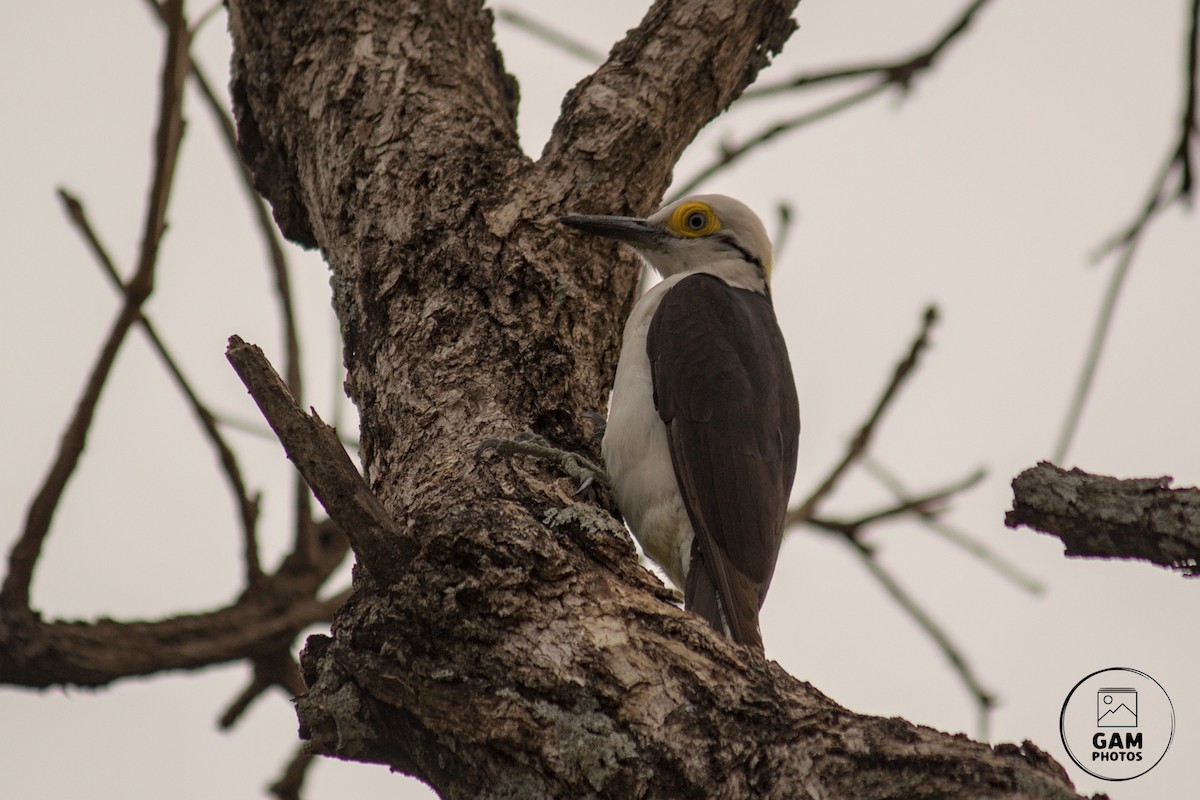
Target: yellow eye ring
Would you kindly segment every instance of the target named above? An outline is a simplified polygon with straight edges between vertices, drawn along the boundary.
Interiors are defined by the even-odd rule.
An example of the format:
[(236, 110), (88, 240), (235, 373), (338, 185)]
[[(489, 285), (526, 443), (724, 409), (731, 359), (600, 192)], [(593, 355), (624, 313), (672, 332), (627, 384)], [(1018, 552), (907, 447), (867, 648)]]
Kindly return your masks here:
[(669, 228), (675, 233), (684, 237), (693, 238), (711, 235), (721, 229), (721, 225), (715, 214), (707, 204), (700, 202), (689, 202), (681, 205), (672, 213), (669, 223)]

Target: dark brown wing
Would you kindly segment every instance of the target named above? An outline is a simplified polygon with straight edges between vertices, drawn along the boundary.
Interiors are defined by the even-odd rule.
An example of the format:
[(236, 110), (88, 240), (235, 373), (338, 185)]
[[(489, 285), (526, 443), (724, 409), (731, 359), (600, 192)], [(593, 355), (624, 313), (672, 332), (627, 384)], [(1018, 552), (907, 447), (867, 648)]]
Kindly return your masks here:
[(666, 427), (675, 475), (696, 536), (685, 592), (685, 606), (703, 615), (718, 631), (727, 628), (735, 641), (762, 650), (757, 618), (771, 580), (781, 541), (783, 520), (796, 468), (799, 428), (798, 401), (786, 347), (768, 298), (751, 291), (732, 288), (715, 276), (699, 274), (683, 279), (666, 293), (651, 322), (647, 341), (656, 407)]

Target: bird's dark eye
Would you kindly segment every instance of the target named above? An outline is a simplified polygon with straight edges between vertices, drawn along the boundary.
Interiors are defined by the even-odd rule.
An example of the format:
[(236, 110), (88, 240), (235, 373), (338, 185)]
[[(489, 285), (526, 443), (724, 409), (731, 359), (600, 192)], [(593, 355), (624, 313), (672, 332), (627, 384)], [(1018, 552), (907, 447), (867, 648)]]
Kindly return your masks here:
[(696, 211), (687, 216), (686, 221), (686, 226), (692, 231), (700, 231), (704, 229), (708, 222), (707, 216), (704, 212)]

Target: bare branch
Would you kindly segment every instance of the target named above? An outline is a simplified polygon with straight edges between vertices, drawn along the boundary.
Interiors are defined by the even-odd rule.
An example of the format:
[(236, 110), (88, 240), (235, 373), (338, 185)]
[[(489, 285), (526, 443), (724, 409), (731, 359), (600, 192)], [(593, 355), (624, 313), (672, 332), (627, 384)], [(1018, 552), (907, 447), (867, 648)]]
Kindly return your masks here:
[(926, 633), (943, 653), (979, 707), (978, 737), (987, 740), (990, 710), (994, 705), (994, 696), (984, 688), (967, 663), (965, 657), (946, 632), (940, 627), (878, 562), (875, 548), (861, 539), (864, 528), (875, 523), (910, 513), (932, 518), (934, 512), (931, 507), (977, 484), (987, 474), (982, 470), (978, 470), (965, 478), (951, 485), (918, 497), (903, 497), (898, 504), (864, 515), (852, 521), (846, 521), (800, 516), (797, 509), (791, 510), (785, 520), (785, 525), (801, 522), (835, 534), (852, 548), (875, 578), (902, 608)]
[[(253, 179), (238, 150), (236, 129), (232, 117), (198, 64), (192, 63), (192, 76), (216, 122), (254, 215), (255, 221), (268, 251), (283, 328), (282, 334), (286, 350), (284, 366), (284, 375), (289, 390), (295, 398), (303, 398), (302, 364), (300, 355), (299, 328), (291, 288), (290, 268), (280, 235), (266, 204), (253, 185)], [(302, 478), (297, 475), (293, 485), (294, 533), (294, 551), (316, 557), (315, 537), (316, 533), (312, 510), (311, 494)]]
[[(1200, 115), (1197, 104), (1197, 81), (1200, 76), (1200, 0), (1193, 0), (1190, 10), (1190, 22), (1185, 70), (1185, 93), (1182, 115), (1176, 142), (1160, 170), (1140, 213), (1128, 226), (1105, 242), (1094, 256), (1097, 261), (1115, 253), (1117, 259), (1105, 293), (1081, 372), (1074, 391), (1052, 457), (1055, 462), (1064, 462), (1080, 422), (1097, 370), (1114, 316), (1116, 305), (1137, 249), (1150, 225), (1162, 212), (1177, 202), (1189, 203), (1192, 197), (1194, 181), (1191, 150), (1196, 139), (1200, 134)], [(1172, 189), (1168, 184), (1177, 173), (1178, 180)]]
[(1005, 525), (1014, 528), (1024, 525), (1057, 537), (1066, 545), (1066, 556), (1083, 557), (1138, 559), (1179, 570), (1189, 577), (1200, 576), (1200, 489), (1170, 489), (1170, 476), (1121, 480), (1110, 477), (1092, 475), (1075, 468), (1068, 472), (1048, 462), (1040, 462), (1037, 466), (1024, 471), (1013, 480), (1014, 508), (1006, 514)]
[(814, 123), (866, 101), (888, 88), (889, 82), (884, 80), (831, 103), (782, 122), (776, 123), (737, 146), (721, 146), (719, 157), (675, 190), (666, 200), (670, 202), (690, 194), (709, 178), (729, 167), (756, 148), (782, 135)]
[[(1024, 590), (1036, 595), (1045, 592), (1044, 585), (995, 552), (933, 514), (917, 508), (918, 519), (929, 529), (947, 541), (961, 548)], [(886, 468), (876, 459), (868, 456), (863, 461), (863, 467), (893, 493), (898, 500), (905, 501), (911, 497), (911, 493), (905, 488), (896, 475)]]
[(6, 609), (28, 608), (32, 575), (60, 499), (83, 451), (101, 392), (120, 348), (129, 330), (139, 317), (141, 307), (153, 289), (153, 275), (158, 253), (158, 245), (165, 228), (166, 213), (183, 127), (182, 110), (183, 78), (187, 73), (189, 33), (182, 12), (182, 0), (170, 0), (163, 6), (169, 21), (162, 76), (160, 105), (153, 176), (138, 263), (134, 275), (125, 286), (125, 301), (100, 351), (72, 417), (62, 437), (55, 461), (30, 506), (22, 534), (10, 552), (8, 573), (0, 592), (0, 606)]
[[(190, 74), (217, 126), (228, 155), (235, 166), (238, 178), (253, 212), (255, 221), (266, 246), (276, 283), (277, 295), (284, 324), (284, 339), (286, 350), (285, 375), (289, 388), (295, 397), (301, 397), (298, 328), (290, 285), (290, 271), (283, 243), (264, 200), (253, 185), (253, 179), (238, 150), (236, 126), (230, 113), (223, 100), (214, 89), (200, 65), (192, 60), (190, 64)], [(166, 24), (165, 10), (156, 0), (144, 0), (161, 21)], [(212, 14), (221, 9), (222, 3), (215, 3), (196, 23), (196, 29)]]
[(869, 64), (800, 75), (784, 82), (748, 90), (742, 94), (742, 99), (769, 97), (780, 93), (837, 81), (869, 77), (878, 78), (874, 84), (819, 108), (770, 126), (737, 146), (721, 146), (717, 159), (675, 190), (670, 199), (677, 199), (693, 192), (700, 184), (727, 168), (758, 147), (782, 135), (802, 128), (871, 99), (892, 85), (906, 92), (918, 76), (930, 70), (947, 47), (967, 30), (976, 15), (991, 0), (974, 0), (943, 34), (922, 51), (898, 62)]
[[(244, 543), (244, 555), (247, 583), (252, 586), (263, 577), (259, 556), (256, 532), (259, 506), (257, 497), (251, 497), (245, 484), (235, 455), (218, 428), (216, 417), (201, 400), (160, 337), (151, 320), (143, 313), (139, 313), (137, 320), (158, 355), (186, 399), (209, 440), (216, 450), (239, 513)], [(125, 288), (111, 259), (91, 224), (85, 209), (80, 200), (61, 187), (58, 192), (69, 218), (85, 239), (117, 290), (123, 293)]]
[(865, 547), (847, 535), (845, 540), (859, 557), (863, 564), (877, 581), (893, 599), (925, 632), (936, 644), (977, 703), (979, 715), (977, 736), (985, 741), (988, 737), (990, 711), (995, 705), (995, 696), (984, 687), (968, 663), (964, 655), (940, 626), (899, 584), (879, 563), (870, 549)]
[[(192, 62), (190, 73), (217, 126), (254, 215), (255, 222), (266, 245), (274, 279), (283, 328), (283, 339), (286, 350), (284, 373), (288, 387), (294, 397), (303, 398), (301, 364), (298, 326), (291, 289), (290, 269), (281, 238), (265, 202), (254, 186), (253, 177), (239, 154), (235, 124), (224, 102), (213, 88), (199, 64)], [(310, 493), (301, 478), (297, 475), (293, 490), (295, 518), (294, 550), (316, 557), (315, 530)], [(156, 0), (144, 0), (157, 14), (165, 22), (162, 8)], [(222, 7), (216, 3), (197, 24), (197, 28), (212, 13)]]
[(304, 781), (309, 767), (315, 761), (315, 757), (307, 752), (306, 746), (296, 748), (295, 754), (286, 767), (282, 776), (269, 787), (269, 791), (279, 800), (300, 800)]
[(166, 213), (184, 129), (182, 110), (184, 83), (191, 64), (188, 48), (190, 44), (190, 34), (183, 12), (183, 0), (164, 0), (162, 6), (167, 32), (166, 54), (161, 81), (161, 97), (158, 124), (155, 140), (155, 156), (148, 205), (137, 267), (127, 289), (140, 304), (152, 292), (154, 268), (157, 262), (158, 250), (166, 225)]
[(925, 310), (921, 327), (906, 356), (896, 367), (890, 382), (877, 402), (873, 410), (852, 441), (843, 459), (799, 507), (789, 510), (785, 520), (788, 525), (811, 518), (820, 502), (832, 492), (848, 469), (865, 454), (876, 426), (885, 411), (897, 395), (900, 388), (918, 364), (920, 356), (929, 343), (929, 334), (938, 317), (937, 307), (931, 305)]
[(909, 514), (931, 518), (940, 510), (941, 504), (953, 496), (974, 487), (986, 476), (986, 470), (979, 469), (954, 484), (927, 493), (921, 496), (903, 498), (897, 503), (875, 511), (864, 514), (852, 521), (813, 518), (802, 520), (798, 518), (792, 519), (790, 514), (785, 519), (785, 525), (804, 521), (821, 528), (857, 538), (864, 528), (878, 522)]
[(301, 678), (299, 666), (290, 649), (282, 649), (253, 659), (252, 664), (253, 672), (251, 680), (247, 686), (221, 716), (218, 723), (219, 727), (224, 730), (230, 729), (259, 697), (272, 687), (279, 687), (291, 697), (301, 694), (305, 688)]
[(290, 647), (297, 635), (312, 624), (329, 621), (337, 602), (302, 596), (320, 576), (311, 574), (276, 580), (277, 597), (267, 592), (248, 592), (232, 606), (208, 613), (181, 615), (153, 622), (105, 620), (85, 622), (61, 621), (46, 623), (28, 611), (0, 613), (0, 684), (40, 688), (51, 686), (102, 686), (123, 678), (176, 670), (190, 670), (276, 652)]
[(322, 422), (314, 411), (311, 416), (303, 412), (258, 347), (233, 336), (229, 342), (227, 357), (278, 437), (288, 455), (350, 543), (359, 559), (376, 578), (385, 582), (402, 574), (405, 566), (415, 553), (415, 544), (398, 527), (367, 485), (342, 446), (334, 430)]
[(922, 51), (906, 59), (893, 62), (881, 62), (831, 69), (813, 73), (803, 73), (785, 81), (748, 89), (742, 96), (742, 100), (761, 98), (827, 83), (870, 76), (879, 76), (890, 82), (907, 86), (918, 72), (928, 69), (947, 47), (967, 30), (976, 15), (990, 0), (973, 0), (959, 17), (945, 30), (941, 36)]

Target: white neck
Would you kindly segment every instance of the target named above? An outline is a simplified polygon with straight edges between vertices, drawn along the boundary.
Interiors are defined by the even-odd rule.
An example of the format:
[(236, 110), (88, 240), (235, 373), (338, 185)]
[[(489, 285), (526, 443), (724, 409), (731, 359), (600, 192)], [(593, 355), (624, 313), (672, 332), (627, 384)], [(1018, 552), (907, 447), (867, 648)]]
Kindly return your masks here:
[(756, 292), (760, 294), (767, 294), (767, 284), (757, 266), (745, 260), (731, 256), (714, 260), (705, 260), (698, 263), (689, 263), (682, 259), (674, 258), (668, 259), (658, 258), (648, 262), (662, 277), (667, 278), (677, 275), (681, 276), (689, 274), (702, 273), (715, 275), (731, 286)]

